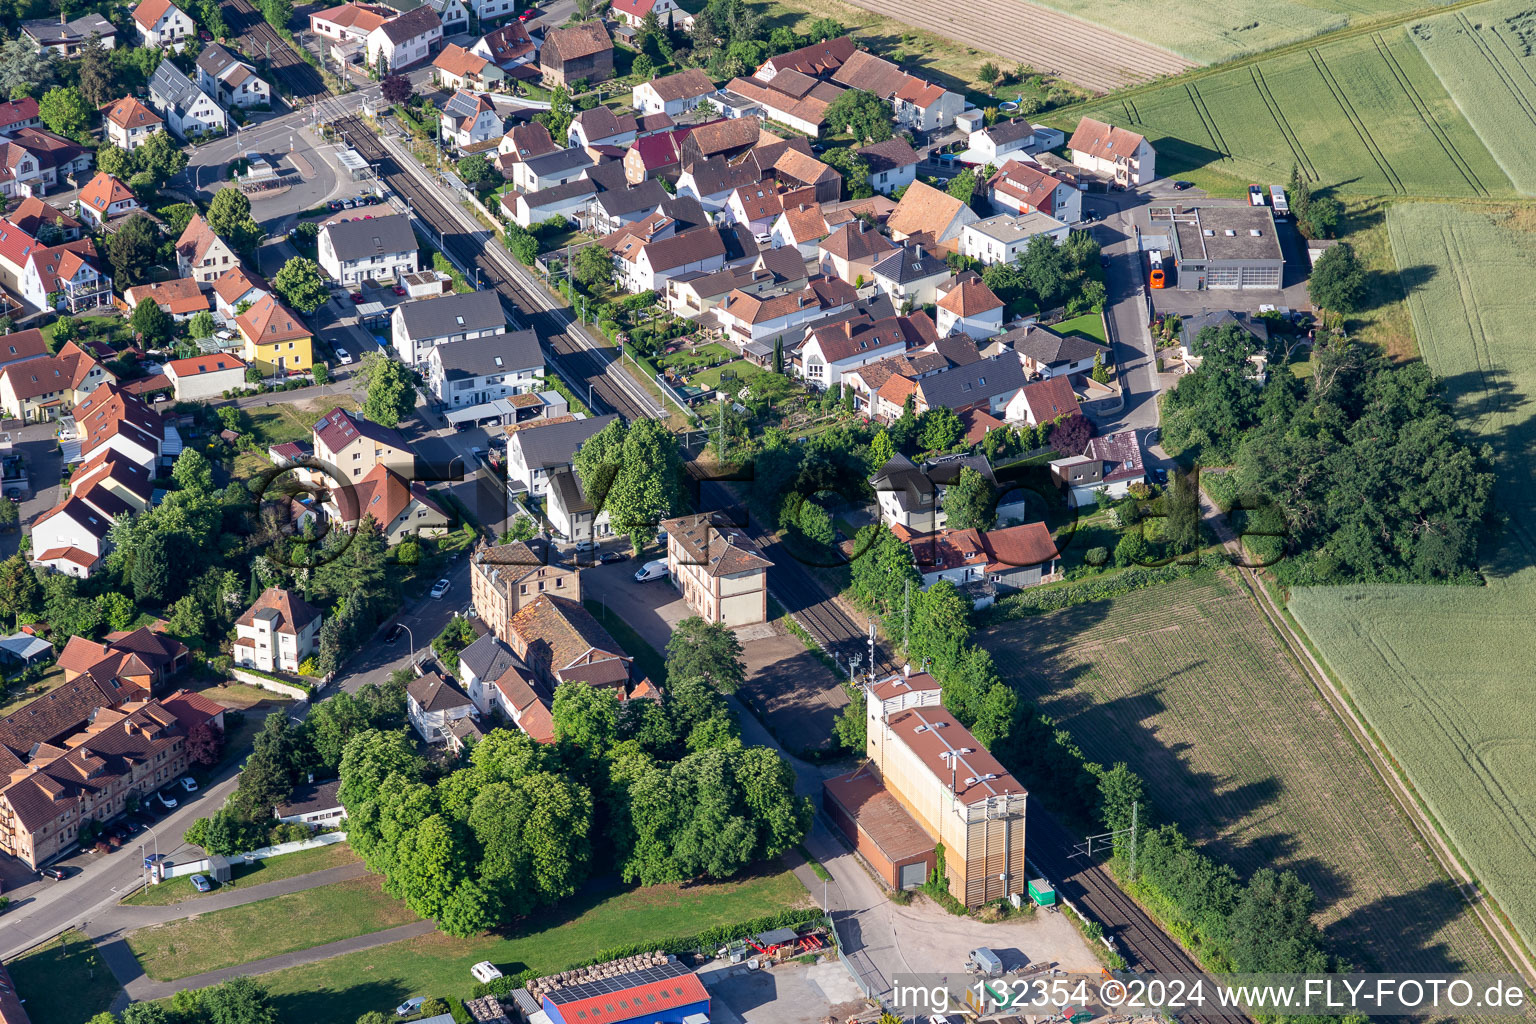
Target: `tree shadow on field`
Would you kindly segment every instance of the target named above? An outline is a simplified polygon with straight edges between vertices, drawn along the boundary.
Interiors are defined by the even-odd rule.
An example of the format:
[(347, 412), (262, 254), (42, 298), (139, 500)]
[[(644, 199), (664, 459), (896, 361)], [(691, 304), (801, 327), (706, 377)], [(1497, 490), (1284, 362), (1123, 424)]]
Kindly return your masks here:
[(1362, 310), (1373, 310), (1392, 303), (1406, 300), (1412, 293), (1428, 284), (1438, 274), (1438, 268), (1432, 265), (1417, 265), (1409, 267), (1389, 270), (1373, 269), (1366, 272), (1365, 279), (1364, 301), (1361, 305)]
[(300, 992), (272, 996), (272, 1002), (278, 1020), (287, 1022), (352, 1021), (369, 1010), (376, 1010), (392, 1016), (395, 1007), (413, 996), (432, 994), (412, 991), (402, 978), (375, 980), (337, 988), (318, 988)]
[[(1197, 170), (1226, 159), (1228, 154), (1172, 136), (1148, 138), (1158, 157), (1158, 169), (1163, 177), (1175, 177), (1183, 172)], [(1147, 126), (1136, 126), (1139, 131)]]
[[(1440, 378), (1444, 393), (1465, 440), (1477, 446), (1486, 442), (1492, 447), (1495, 478), (1493, 518), (1483, 528), (1478, 561), (1486, 575), (1503, 578), (1536, 565), (1536, 467), (1526, 454), (1536, 449), (1536, 397), (1497, 363)], [(1500, 357), (1498, 352), (1479, 354), (1479, 362), (1485, 364)]]
[[(1493, 969), (1495, 963), (1467, 963), (1441, 942), (1431, 940), (1447, 925), (1470, 911), (1456, 886), (1448, 879), (1438, 877), (1422, 886), (1380, 898), (1329, 924), (1323, 931), (1327, 942), (1360, 971), (1458, 972)], [(1386, 942), (1391, 963), (1382, 963), (1372, 954)]]

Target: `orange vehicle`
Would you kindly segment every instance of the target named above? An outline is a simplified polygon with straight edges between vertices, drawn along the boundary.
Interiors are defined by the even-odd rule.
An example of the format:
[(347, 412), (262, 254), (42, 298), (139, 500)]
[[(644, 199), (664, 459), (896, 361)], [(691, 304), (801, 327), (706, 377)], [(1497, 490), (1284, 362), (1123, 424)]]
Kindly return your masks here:
[(1163, 267), (1161, 250), (1153, 250), (1150, 254), (1150, 263), (1149, 288), (1154, 289), (1164, 289), (1166, 285), (1166, 276)]

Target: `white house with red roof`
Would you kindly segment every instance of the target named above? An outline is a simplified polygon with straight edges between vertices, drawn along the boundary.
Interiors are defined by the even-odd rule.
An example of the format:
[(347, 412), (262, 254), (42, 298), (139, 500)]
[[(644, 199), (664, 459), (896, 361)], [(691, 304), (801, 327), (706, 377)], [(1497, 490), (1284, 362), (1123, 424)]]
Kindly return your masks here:
[(81, 192), (78, 198), (78, 207), (81, 218), (99, 230), (104, 229), (110, 220), (140, 210), (141, 206), (131, 190), (117, 178), (105, 172), (98, 172)]
[[(112, 518), (83, 497), (70, 496), (34, 520), (31, 533), (33, 561), (65, 574), (81, 578), (89, 576), (99, 565), (108, 548), (107, 540)], [(100, 498), (99, 494), (92, 492), (92, 497)]]
[(986, 182), (986, 196), (996, 208), (1019, 214), (1042, 213), (1066, 223), (1075, 223), (1081, 219), (1081, 192), (1073, 186), (1047, 173), (1035, 164), (1008, 158)]
[(234, 266), (218, 275), (213, 284), (216, 306), (216, 316), (226, 323), (232, 322), (242, 311), (238, 308), (243, 304), (253, 305), (261, 299), (272, 294), (271, 286), (260, 276), (239, 266)]
[(98, 387), (75, 406), (74, 415), (77, 431), (83, 435), (81, 443), (82, 455), (88, 458), (98, 452), (110, 449), (152, 471), (158, 467), (165, 433), (165, 423), (142, 399), (109, 381)]
[(321, 624), (320, 612), (308, 604), (296, 592), (271, 586), (235, 622), (236, 639), (232, 648), (234, 664), (269, 672), (283, 671), (297, 674), (301, 662), (318, 650), (318, 635)]
[[(514, 20), (484, 34), (470, 46), (469, 52), (490, 61), (504, 71), (511, 73), (518, 68), (528, 68), (525, 72), (513, 74), (519, 78), (534, 78), (539, 76), (536, 66), (537, 47), (524, 24)], [(487, 0), (497, 4), (506, 3), (510, 5), (514, 0)]]
[(442, 20), (429, 4), (423, 4), (391, 19), (368, 33), (365, 43), (367, 65), (397, 71), (427, 60), (439, 48), (444, 36)]
[(0, 103), (0, 135), (9, 136), (23, 128), (41, 126), (38, 101), (33, 97), (24, 97), (18, 100), (11, 100)]
[(1005, 305), (974, 271), (965, 271), (940, 290), (935, 316), (935, 324), (941, 336), (964, 334), (977, 341), (984, 340), (1002, 332), (1005, 315)]
[(40, 422), (56, 418), (81, 402), (99, 386), (114, 380), (113, 376), (91, 356), (73, 342), (68, 342), (55, 354), (43, 353), (5, 363), (0, 369), (0, 409), (7, 417), (29, 422)]
[(1120, 184), (1130, 186), (1147, 184), (1156, 178), (1155, 151), (1143, 136), (1084, 116), (1068, 143), (1074, 165), (1110, 178)]
[(1050, 461), (1052, 479), (1066, 491), (1070, 507), (1081, 507), (1095, 503), (1097, 492), (1103, 491), (1113, 498), (1125, 497), (1131, 485), (1145, 482), (1145, 472), (1140, 442), (1134, 429), (1092, 438), (1083, 454)]
[(218, 398), (228, 391), (243, 389), (245, 385), (246, 364), (237, 356), (227, 353), (213, 353), (175, 360), (165, 363), (164, 372), (173, 385), (175, 400), (179, 402)]
[(135, 97), (126, 97), (107, 105), (104, 110), (104, 119), (108, 140), (122, 149), (130, 151), (145, 143), (153, 133), (163, 128), (164, 122), (160, 116)]
[(907, 338), (899, 318), (891, 317), (872, 322), (866, 315), (819, 328), (808, 333), (795, 355), (795, 370), (808, 384), (820, 390), (835, 389), (840, 382), (842, 374), (860, 366), (903, 352), (907, 346)]
[(663, 30), (667, 30), (678, 16), (680, 9), (675, 0), (614, 0), (609, 9), (609, 19), (639, 28), (648, 14), (655, 13)]
[(505, 134), (501, 117), (489, 95), (460, 89), (446, 103), (440, 116), (440, 133), (442, 140), (463, 149), (499, 139)]
[(76, 313), (101, 306), (111, 306), (113, 299), (113, 279), (102, 270), (99, 256), (91, 238), (81, 238), (58, 246), (36, 248), (30, 254), (22, 275), (20, 291), (24, 300), (38, 308), (53, 308)]
[(947, 580), (958, 586), (985, 580), (1001, 588), (1018, 589), (1050, 581), (1059, 561), (1059, 551), (1048, 527), (1041, 521), (989, 531), (943, 529), (936, 533), (916, 536), (908, 541), (926, 589), (941, 580)]
[(149, 47), (169, 47), (181, 49), (195, 33), (196, 27), (192, 19), (168, 0), (144, 0), (134, 9), (132, 17), (144, 46)]

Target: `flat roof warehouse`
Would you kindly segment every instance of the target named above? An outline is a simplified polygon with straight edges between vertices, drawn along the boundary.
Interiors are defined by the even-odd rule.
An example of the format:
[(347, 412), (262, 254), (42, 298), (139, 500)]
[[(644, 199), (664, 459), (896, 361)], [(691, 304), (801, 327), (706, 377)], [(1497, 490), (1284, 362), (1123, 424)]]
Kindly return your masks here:
[(1204, 208), (1154, 208), (1150, 214), (1153, 224), (1171, 221), (1174, 252), (1178, 261), (1284, 260), (1271, 209), (1267, 207), (1237, 206), (1213, 206)]

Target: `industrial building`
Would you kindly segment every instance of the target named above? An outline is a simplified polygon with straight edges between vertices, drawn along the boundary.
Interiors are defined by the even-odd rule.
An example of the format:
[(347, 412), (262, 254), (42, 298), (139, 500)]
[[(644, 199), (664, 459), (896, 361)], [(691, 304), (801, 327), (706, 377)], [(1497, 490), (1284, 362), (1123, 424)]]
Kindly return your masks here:
[(662, 954), (645, 954), (535, 980), (526, 989), (540, 1008), (528, 1018), (540, 1024), (619, 1024), (640, 1019), (646, 1024), (710, 1024), (710, 997), (696, 973), (673, 957)]
[(944, 868), (950, 894), (970, 908), (1026, 891), (1025, 824), (1027, 794), (1024, 788), (942, 705), (942, 687), (930, 674), (904, 672), (866, 686), (868, 762), (855, 771), (824, 783), (824, 807), (869, 863), (895, 889), (921, 886), (936, 865), (936, 845), (944, 847)]
[(1161, 207), (1150, 210), (1152, 236), (1166, 229), (1176, 271), (1175, 287), (1182, 290), (1255, 289), (1278, 291), (1282, 286), (1284, 258), (1270, 207), (1239, 206)]

